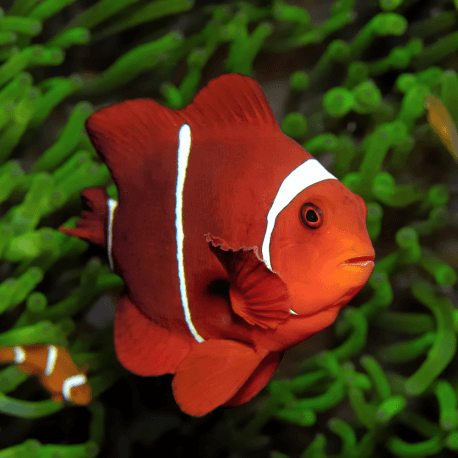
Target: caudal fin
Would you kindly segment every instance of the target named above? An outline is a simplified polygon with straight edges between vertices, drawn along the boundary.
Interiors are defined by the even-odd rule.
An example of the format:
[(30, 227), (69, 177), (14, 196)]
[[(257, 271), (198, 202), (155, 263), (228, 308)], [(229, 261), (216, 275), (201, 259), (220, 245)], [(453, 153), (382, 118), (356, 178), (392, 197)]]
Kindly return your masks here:
[(58, 229), (65, 234), (78, 237), (86, 241), (100, 246), (106, 249), (107, 245), (107, 232), (109, 211), (107, 202), (109, 198), (104, 188), (88, 188), (81, 192), (83, 207), (85, 210), (82, 214), (82, 218), (76, 222), (76, 228), (69, 228), (62, 226)]

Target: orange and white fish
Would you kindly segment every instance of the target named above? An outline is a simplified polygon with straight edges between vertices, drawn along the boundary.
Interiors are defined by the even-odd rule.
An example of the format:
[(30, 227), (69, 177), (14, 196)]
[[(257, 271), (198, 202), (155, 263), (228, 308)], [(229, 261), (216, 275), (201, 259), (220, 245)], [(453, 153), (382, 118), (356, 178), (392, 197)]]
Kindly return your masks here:
[(103, 108), (89, 118), (86, 125), (91, 141), (110, 170), (118, 190), (119, 201), (111, 200), (103, 188), (89, 188), (82, 193), (85, 210), (76, 228), (59, 228), (64, 232), (105, 247), (111, 268), (123, 278), (126, 287), (117, 304), (114, 334), (117, 357), (128, 370), (143, 376), (175, 374), (172, 385), (176, 401), (184, 412), (200, 417), (221, 405), (237, 405), (247, 402), (263, 388), (276, 370), (284, 351), (329, 326), (342, 308), (366, 283), (374, 266), (375, 254), (366, 227), (367, 208), (362, 198), (349, 190), (296, 142), (283, 134), (259, 85), (247, 76), (228, 74), (213, 80), (183, 110), (171, 110), (149, 99), (132, 100)]
[(87, 380), (86, 373), (88, 367), (79, 369), (73, 361), (66, 347), (62, 346), (47, 345), (28, 345), (24, 346), (4, 347), (0, 349), (0, 363), (15, 363), (18, 369), (22, 372), (29, 374), (38, 375), (40, 382), (52, 394), (52, 399), (56, 402), (60, 402), (64, 400), (80, 405), (87, 405), (91, 399), (91, 387)]
[(458, 161), (458, 135), (456, 126), (448, 110), (440, 99), (429, 94), (425, 99), (425, 106), (428, 111), (428, 121), (431, 126), (439, 137), (442, 142), (457, 161)]

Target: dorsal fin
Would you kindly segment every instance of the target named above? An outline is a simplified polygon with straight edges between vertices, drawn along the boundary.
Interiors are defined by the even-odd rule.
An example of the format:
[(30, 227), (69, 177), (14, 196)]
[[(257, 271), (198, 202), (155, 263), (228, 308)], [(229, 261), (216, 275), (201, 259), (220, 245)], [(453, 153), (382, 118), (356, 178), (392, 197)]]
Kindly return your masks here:
[(86, 123), (86, 128), (93, 144), (110, 169), (120, 192), (124, 191), (123, 186), (119, 187), (125, 177), (131, 177), (129, 181), (135, 179), (136, 172), (145, 166), (145, 158), (153, 156), (155, 150), (161, 149), (167, 154), (169, 149), (176, 151), (179, 128), (186, 123), (198, 130), (201, 138), (206, 136), (215, 137), (215, 129), (221, 128), (220, 132), (233, 137), (248, 129), (261, 129), (264, 136), (269, 130), (280, 131), (271, 109), (258, 83), (250, 77), (237, 74), (227, 74), (213, 80), (197, 94), (193, 102), (181, 110), (172, 110), (150, 99), (138, 99), (119, 103), (101, 109), (90, 116)]
[(123, 178), (135, 175), (135, 170), (141, 169), (144, 164), (145, 157), (152, 154), (154, 150), (169, 142), (176, 143), (178, 136), (177, 130), (184, 122), (177, 116), (176, 112), (149, 99), (138, 99), (123, 102), (103, 108), (90, 116), (86, 122), (86, 128), (89, 136), (97, 151), (108, 167), (118, 187), (118, 191), (122, 193), (124, 190), (122, 186)]
[(259, 84), (253, 78), (238, 74), (226, 74), (210, 81), (196, 96), (193, 102), (181, 111), (185, 117), (203, 126), (223, 126), (244, 124), (248, 127), (259, 127), (279, 129), (271, 108)]

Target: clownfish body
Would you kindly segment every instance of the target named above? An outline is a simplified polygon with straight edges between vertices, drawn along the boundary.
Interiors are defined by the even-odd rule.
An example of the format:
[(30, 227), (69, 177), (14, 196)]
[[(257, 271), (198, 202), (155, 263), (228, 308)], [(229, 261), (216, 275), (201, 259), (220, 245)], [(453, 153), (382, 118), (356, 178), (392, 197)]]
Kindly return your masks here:
[(454, 122), (446, 107), (440, 99), (429, 94), (425, 99), (425, 106), (428, 111), (428, 121), (431, 126), (439, 137), (442, 142), (452, 155), (458, 162), (458, 133)]
[(64, 400), (80, 405), (88, 405), (91, 399), (91, 387), (88, 382), (85, 373), (87, 369), (78, 369), (71, 357), (66, 347), (50, 345), (30, 345), (24, 346), (5, 347), (0, 348), (0, 363), (15, 363), (17, 367), (21, 372), (38, 376), (41, 383), (52, 395), (52, 399), (56, 402), (60, 402)]
[(277, 368), (284, 350), (299, 343), (330, 325), (339, 311), (364, 285), (371, 273), (375, 254), (365, 224), (367, 210), (364, 201), (344, 186), (297, 143), (282, 133), (259, 85), (249, 77), (230, 73), (211, 81), (186, 108), (174, 111), (148, 99), (128, 101), (101, 109), (89, 118), (86, 125), (91, 141), (109, 168), (118, 189), (119, 201), (113, 201), (102, 188), (86, 189), (82, 194), (86, 207), (76, 229), (60, 228), (64, 232), (108, 248), (109, 266), (124, 279), (126, 287), (117, 304), (114, 335), (118, 359), (130, 371), (145, 376), (175, 373), (172, 385), (175, 398), (182, 410), (192, 415), (201, 416), (221, 405), (237, 405), (248, 401), (264, 387)]

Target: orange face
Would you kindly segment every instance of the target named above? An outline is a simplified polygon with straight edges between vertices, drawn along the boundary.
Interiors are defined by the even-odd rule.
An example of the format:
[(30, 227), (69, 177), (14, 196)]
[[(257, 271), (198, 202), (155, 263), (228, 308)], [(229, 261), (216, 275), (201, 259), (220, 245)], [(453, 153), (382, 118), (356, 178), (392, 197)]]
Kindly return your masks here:
[(71, 395), (71, 400), (74, 404), (81, 405), (88, 405), (91, 400), (91, 387), (88, 382), (84, 384), (76, 387), (72, 388), (70, 393)]
[(374, 266), (375, 253), (366, 228), (367, 208), (362, 198), (352, 192), (337, 180), (325, 180), (309, 187), (297, 195), (293, 201), (281, 212), (277, 218), (270, 246), (272, 269), (280, 274), (288, 285), (293, 302), (293, 311), (299, 315), (307, 316), (329, 307), (337, 306), (342, 307), (361, 289), (368, 279)]

